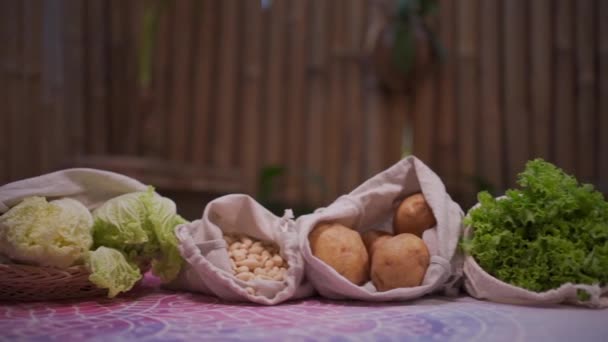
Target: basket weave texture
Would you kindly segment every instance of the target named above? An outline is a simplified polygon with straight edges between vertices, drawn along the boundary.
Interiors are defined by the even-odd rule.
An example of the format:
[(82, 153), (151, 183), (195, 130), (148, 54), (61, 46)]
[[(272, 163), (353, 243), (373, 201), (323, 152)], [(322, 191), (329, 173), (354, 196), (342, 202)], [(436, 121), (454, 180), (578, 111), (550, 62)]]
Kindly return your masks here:
[(76, 298), (91, 297), (107, 295), (107, 289), (100, 289), (88, 280), (90, 273), (84, 266), (75, 266), (64, 269), (15, 264), (0, 264), (0, 300), (11, 301), (37, 301)]

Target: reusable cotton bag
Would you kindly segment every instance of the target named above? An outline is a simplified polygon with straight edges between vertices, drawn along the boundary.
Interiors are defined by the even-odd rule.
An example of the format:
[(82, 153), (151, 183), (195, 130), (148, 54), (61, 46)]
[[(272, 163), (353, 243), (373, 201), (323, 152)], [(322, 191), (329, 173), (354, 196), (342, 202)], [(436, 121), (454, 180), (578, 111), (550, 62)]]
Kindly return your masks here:
[(147, 186), (134, 179), (117, 173), (101, 170), (85, 168), (72, 168), (18, 181), (4, 185), (0, 187), (0, 214), (5, 212), (25, 198), (32, 196), (42, 196), (50, 199), (61, 198), (71, 198), (79, 201), (91, 211), (110, 199), (123, 194), (140, 191), (146, 191)]
[[(248, 301), (266, 305), (273, 305), (290, 299), (301, 298), (312, 294), (313, 289), (304, 279), (304, 263), (298, 248), (297, 234), (294, 230), (293, 214), (289, 211), (281, 218), (274, 215), (249, 196), (240, 194), (232, 194), (215, 199), (206, 206), (202, 219), (178, 226), (175, 230), (179, 243), (180, 253), (186, 262), (176, 280), (166, 287), (213, 295), (225, 300), (238, 301)], [(255, 279), (247, 281), (240, 280), (232, 272), (227, 244), (222, 236), (226, 234), (243, 234), (264, 241), (272, 241), (279, 246), (282, 258), (290, 265), (283, 281)], [(248, 286), (256, 290), (257, 296), (247, 292)]]
[[(564, 303), (595, 308), (608, 308), (608, 287), (601, 288), (597, 285), (591, 285), (567, 283), (562, 285), (558, 288), (543, 292), (536, 292), (506, 283), (494, 277), (481, 268), (475, 260), (473, 256), (466, 254), (464, 261), (464, 288), (469, 295), (478, 299), (484, 299), (497, 302), (522, 305), (546, 305)], [(591, 295), (587, 301), (578, 300), (577, 293), (580, 289)], [(474, 229), (470, 227), (466, 227), (464, 231), (464, 237), (471, 237), (474, 233)]]
[[(526, 289), (511, 285), (493, 277), (482, 269), (477, 263), (472, 256), (466, 256), (464, 264), (465, 281), (464, 282), (467, 293), (478, 299), (486, 299), (492, 301), (512, 304), (527, 305), (543, 305), (564, 303), (595, 308), (608, 308), (608, 287), (601, 288), (597, 286), (567, 283), (556, 289), (543, 292), (534, 292)], [(577, 294), (578, 290), (583, 290), (592, 296), (588, 301), (582, 301), (578, 299)]]
[[(336, 299), (353, 299), (371, 301), (393, 301), (414, 299), (430, 293), (442, 291), (450, 294), (457, 292), (458, 281), (462, 273), (462, 255), (459, 251), (458, 242), (461, 234), (462, 210), (449, 196), (444, 185), (437, 175), (421, 161), (414, 157), (408, 157), (370, 179), (350, 193), (339, 198), (326, 208), (319, 209), (315, 213), (301, 217), (295, 222), (299, 235), (300, 249), (306, 264), (307, 277), (317, 291), (325, 297)], [(392, 232), (392, 221), (395, 209), (402, 199), (417, 192), (422, 192), (436, 219), (438, 225), (424, 232), (423, 239), (431, 254), (430, 263), (421, 286), (406, 288), (399, 288), (382, 292), (378, 292), (370, 280), (363, 287), (353, 284), (321, 260), (313, 255), (309, 244), (308, 235), (318, 224), (331, 222), (340, 223), (361, 232), (376, 229)], [(407, 272), (407, 270), (394, 270), (398, 272)]]

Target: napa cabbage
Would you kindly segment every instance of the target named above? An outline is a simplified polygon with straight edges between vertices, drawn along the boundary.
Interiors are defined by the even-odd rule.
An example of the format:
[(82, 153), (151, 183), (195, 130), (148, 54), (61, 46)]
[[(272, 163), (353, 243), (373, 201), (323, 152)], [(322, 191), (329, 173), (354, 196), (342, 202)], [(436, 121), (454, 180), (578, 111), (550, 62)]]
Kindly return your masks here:
[(93, 230), (94, 247), (103, 246), (110, 247), (120, 251), (124, 254), (129, 262), (136, 264), (141, 268), (152, 267), (153, 274), (160, 277), (163, 282), (168, 282), (174, 279), (180, 271), (183, 261), (177, 248), (178, 242), (174, 234), (174, 229), (177, 225), (188, 222), (177, 214), (175, 203), (171, 200), (161, 196), (150, 187), (148, 191), (125, 194), (109, 200), (93, 212), (94, 221)]
[(82, 262), (83, 254), (89, 250), (92, 244), (91, 230), (93, 225), (93, 220), (91, 214), (85, 206), (76, 200), (65, 198), (48, 202), (44, 197), (33, 196), (25, 199), (0, 216), (0, 253), (14, 261), (28, 264), (61, 268), (65, 268)]

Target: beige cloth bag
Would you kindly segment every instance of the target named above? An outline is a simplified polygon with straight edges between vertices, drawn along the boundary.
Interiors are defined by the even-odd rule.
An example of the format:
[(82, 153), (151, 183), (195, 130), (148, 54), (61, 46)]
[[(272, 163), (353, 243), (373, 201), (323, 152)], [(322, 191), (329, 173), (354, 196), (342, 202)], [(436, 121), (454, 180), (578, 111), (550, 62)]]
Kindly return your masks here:
[[(595, 308), (608, 308), (608, 286), (601, 289), (598, 285), (593, 286), (589, 285), (568, 283), (561, 286), (559, 288), (540, 293), (531, 291), (505, 283), (495, 278), (483, 270), (476, 262), (472, 256), (466, 256), (464, 266), (465, 280), (464, 282), (466, 291), (472, 296), (479, 299), (486, 299), (492, 301), (512, 304), (527, 305), (544, 305), (564, 303)], [(577, 297), (577, 290), (584, 290), (592, 296), (589, 301), (580, 301)]]
[[(608, 308), (608, 286), (604, 287), (581, 284), (566, 283), (556, 289), (543, 292), (535, 292), (506, 283), (492, 276), (482, 269), (471, 255), (466, 255), (464, 263), (464, 287), (467, 293), (478, 299), (484, 299), (497, 302), (522, 305), (546, 305), (563, 303), (589, 307), (594, 308)], [(587, 301), (580, 301), (577, 296), (578, 290), (582, 290), (588, 293), (592, 297)], [(467, 238), (473, 235), (473, 228), (466, 227), (464, 233)]]
[[(421, 161), (414, 157), (408, 157), (365, 182), (349, 194), (339, 198), (327, 208), (319, 209), (315, 213), (301, 217), (295, 222), (300, 236), (300, 248), (307, 266), (307, 276), (317, 291), (323, 296), (336, 299), (354, 299), (370, 301), (390, 301), (415, 299), (430, 293), (444, 291), (449, 294), (458, 293), (458, 282), (462, 274), (462, 256), (459, 251), (458, 245), (461, 229), (463, 213), (459, 205), (452, 201), (439, 177)], [(391, 232), (394, 211), (400, 200), (409, 195), (421, 191), (436, 217), (437, 225), (424, 233), (423, 238), (431, 255), (431, 260), (422, 285), (417, 287), (395, 289), (383, 292), (377, 291), (371, 281), (362, 286), (355, 285), (339, 274), (335, 270), (313, 255), (309, 244), (308, 235), (319, 222), (337, 222), (362, 232), (371, 229), (379, 229)]]
[[(214, 200), (206, 206), (202, 219), (176, 227), (176, 235), (178, 239), (180, 252), (186, 262), (176, 280), (166, 286), (171, 289), (192, 291), (216, 296), (225, 300), (238, 301), (248, 301), (266, 305), (277, 304), (287, 300), (309, 296), (313, 293), (313, 289), (304, 279), (304, 263), (298, 248), (297, 235), (294, 230), (293, 214), (288, 209), (284, 217), (279, 218), (266, 209), (249, 196), (240, 194), (232, 194)], [(263, 241), (273, 241), (279, 246), (281, 255), (289, 264), (285, 281), (262, 280), (256, 279), (246, 282), (236, 278), (232, 272), (226, 243), (223, 237), (224, 233), (233, 233), (244, 234)], [(257, 290), (258, 295), (251, 295), (246, 290), (247, 286)]]
[(0, 214), (4, 213), (11, 207), (17, 204), (25, 198), (32, 196), (43, 196), (50, 199), (61, 198), (71, 198), (79, 201), (90, 210), (94, 209), (113, 197), (128, 193), (147, 190), (147, 186), (134, 179), (117, 173), (101, 170), (85, 168), (73, 168), (59, 171), (6, 184), (0, 187)]

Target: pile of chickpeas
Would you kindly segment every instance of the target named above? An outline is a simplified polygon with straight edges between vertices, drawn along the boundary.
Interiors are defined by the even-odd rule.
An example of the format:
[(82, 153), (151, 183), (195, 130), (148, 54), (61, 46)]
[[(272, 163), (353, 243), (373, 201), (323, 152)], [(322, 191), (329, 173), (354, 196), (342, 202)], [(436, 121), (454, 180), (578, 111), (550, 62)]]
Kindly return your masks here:
[[(256, 279), (266, 280), (283, 281), (289, 266), (279, 253), (279, 248), (274, 242), (260, 241), (245, 235), (229, 234), (225, 234), (223, 239), (227, 242), (231, 266), (236, 278), (244, 281), (248, 281)], [(255, 295), (256, 291), (251, 287), (245, 288), (249, 294)]]

